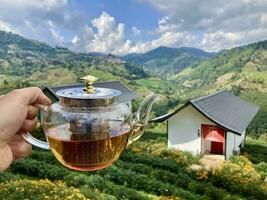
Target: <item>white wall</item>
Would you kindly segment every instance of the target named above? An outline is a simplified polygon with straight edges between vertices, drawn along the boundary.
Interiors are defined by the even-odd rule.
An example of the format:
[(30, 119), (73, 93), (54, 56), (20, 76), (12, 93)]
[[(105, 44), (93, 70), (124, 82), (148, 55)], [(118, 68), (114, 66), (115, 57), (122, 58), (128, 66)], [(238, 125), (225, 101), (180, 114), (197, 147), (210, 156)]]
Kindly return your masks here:
[(226, 159), (228, 159), (233, 155), (233, 151), (237, 151), (238, 152), (240, 151), (240, 147), (239, 147), (242, 142), (243, 144), (245, 137), (245, 130), (241, 136), (240, 136), (231, 132), (227, 132), (227, 136), (226, 151)]
[[(198, 111), (193, 107), (190, 105), (180, 111), (179, 112), (168, 119), (168, 148), (176, 148), (181, 150), (188, 151), (196, 155), (201, 153), (201, 124), (204, 124), (215, 125), (215, 124), (204, 116)], [(200, 134), (200, 136), (198, 136), (198, 135), (198, 130)]]
[(244, 143), (246, 131), (244, 131), (241, 136), (236, 135), (236, 140), (238, 151), (240, 150), (240, 147), (239, 147), (241, 143), (241, 146), (245, 144)]
[(235, 146), (235, 140), (234, 142), (235, 138), (235, 134), (234, 134), (231, 132), (227, 132), (227, 136), (226, 147), (226, 159), (229, 159), (233, 154), (233, 153)]

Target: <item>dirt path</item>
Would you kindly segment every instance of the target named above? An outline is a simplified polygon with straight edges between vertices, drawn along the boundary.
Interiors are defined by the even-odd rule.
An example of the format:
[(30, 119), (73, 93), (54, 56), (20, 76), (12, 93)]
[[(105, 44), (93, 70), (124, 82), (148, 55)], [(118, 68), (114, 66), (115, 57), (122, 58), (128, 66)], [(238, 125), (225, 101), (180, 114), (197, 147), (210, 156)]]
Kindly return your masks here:
[(205, 169), (209, 171), (213, 171), (217, 169), (219, 167), (224, 163), (225, 159), (223, 155), (217, 155), (213, 154), (215, 155), (205, 155), (199, 160), (199, 164), (195, 164), (191, 165), (188, 169), (194, 171), (199, 171), (197, 170)]

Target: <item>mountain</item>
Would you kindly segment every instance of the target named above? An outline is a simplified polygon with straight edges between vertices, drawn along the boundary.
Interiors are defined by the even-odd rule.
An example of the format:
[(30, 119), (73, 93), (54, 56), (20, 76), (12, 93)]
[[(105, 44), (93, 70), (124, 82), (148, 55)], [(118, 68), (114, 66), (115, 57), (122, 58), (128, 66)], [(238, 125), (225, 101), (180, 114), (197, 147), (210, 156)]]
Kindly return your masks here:
[[(60, 47), (51, 47), (43, 43), (33, 40), (27, 39), (16, 34), (9, 33), (2, 31), (0, 31), (0, 90), (4, 84), (5, 89), (8, 85), (16, 87), (22, 87), (30, 84), (39, 86), (72, 83), (76, 82), (81, 77), (89, 73), (97, 76), (103, 80), (117, 79), (128, 80), (147, 77), (141, 66), (130, 64), (110, 56), (105, 56), (101, 57), (92, 55), (92, 54), (72, 52), (66, 48)], [(16, 85), (12, 84), (16, 81)], [(2, 79), (4, 83), (1, 84)], [(18, 83), (22, 83), (22, 85), (17, 84)]]
[(184, 88), (198, 88), (208, 86), (215, 88), (231, 85), (239, 86), (244, 89), (251, 90), (257, 89), (262, 92), (266, 92), (267, 90), (266, 83), (267, 85), (267, 40), (227, 50), (224, 50), (217, 54), (214, 58), (192, 65), (180, 73), (176, 75), (174, 79), (179, 82), (182, 83)]
[(144, 65), (147, 71), (153, 74), (160, 74), (164, 73), (167, 74), (171, 74), (179, 72), (185, 68), (197, 62), (211, 58), (216, 54), (207, 52), (200, 49), (187, 47), (175, 48), (166, 47), (162, 46), (143, 54), (129, 54), (121, 58), (124, 60), (131, 63)]

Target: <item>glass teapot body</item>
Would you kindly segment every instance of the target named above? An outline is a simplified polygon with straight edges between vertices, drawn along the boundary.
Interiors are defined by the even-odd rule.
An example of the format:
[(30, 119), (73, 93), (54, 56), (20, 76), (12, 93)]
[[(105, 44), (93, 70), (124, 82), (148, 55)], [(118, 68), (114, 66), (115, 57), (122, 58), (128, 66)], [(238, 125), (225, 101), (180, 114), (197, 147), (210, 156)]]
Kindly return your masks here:
[(59, 98), (59, 102), (47, 107), (40, 105), (35, 105), (43, 109), (43, 116), (41, 122), (47, 141), (47, 143), (36, 139), (29, 133), (23, 135), (24, 139), (33, 145), (45, 149), (51, 149), (56, 158), (65, 166), (73, 170), (86, 171), (92, 171), (104, 168), (110, 165), (117, 160), (126, 146), (141, 137), (148, 122), (153, 103), (158, 99), (158, 95), (153, 93), (147, 96), (140, 105), (137, 111), (133, 114), (125, 103), (118, 103), (117, 99), (122, 94), (119, 90), (104, 88), (93, 88), (92, 81), (96, 79), (91, 76), (86, 76), (86, 88), (69, 88), (60, 90), (56, 93)]
[(45, 109), (42, 125), (48, 142), (51, 149), (56, 158), (64, 165), (69, 168), (82, 171), (91, 171), (100, 169), (108, 166), (118, 159), (128, 142), (132, 129), (132, 114), (129, 108), (126, 104), (115, 102), (109, 105), (102, 106), (86, 107), (69, 106), (63, 105), (59, 102), (50, 106)]

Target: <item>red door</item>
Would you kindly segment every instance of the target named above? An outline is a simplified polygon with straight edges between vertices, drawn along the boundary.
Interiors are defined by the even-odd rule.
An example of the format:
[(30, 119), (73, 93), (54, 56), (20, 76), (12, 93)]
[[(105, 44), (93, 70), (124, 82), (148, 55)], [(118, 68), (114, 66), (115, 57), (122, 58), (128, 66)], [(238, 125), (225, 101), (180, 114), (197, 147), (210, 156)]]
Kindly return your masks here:
[(223, 145), (224, 143), (223, 142), (219, 142), (211, 141), (211, 153), (222, 154), (223, 154)]
[(211, 142), (211, 147), (210, 152), (213, 153), (219, 154), (223, 154), (223, 148), (225, 140), (225, 136), (224, 131), (223, 129), (217, 126), (212, 125), (208, 125), (202, 124), (202, 127), (203, 139), (207, 140)]

